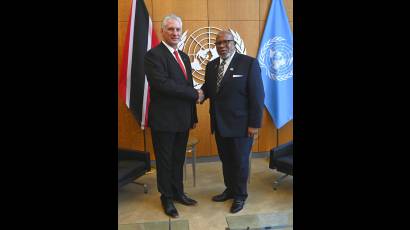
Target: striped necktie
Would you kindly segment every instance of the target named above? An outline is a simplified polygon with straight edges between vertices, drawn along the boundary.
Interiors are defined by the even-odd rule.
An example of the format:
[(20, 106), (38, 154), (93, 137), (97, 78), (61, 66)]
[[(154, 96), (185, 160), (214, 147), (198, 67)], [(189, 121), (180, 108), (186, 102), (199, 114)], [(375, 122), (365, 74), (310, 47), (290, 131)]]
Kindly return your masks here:
[(217, 81), (217, 92), (219, 92), (220, 84), (223, 78), (224, 74), (223, 75), (224, 69), (224, 67), (226, 63), (226, 61), (225, 63), (226, 59), (222, 59), (222, 63), (220, 64), (218, 68)]

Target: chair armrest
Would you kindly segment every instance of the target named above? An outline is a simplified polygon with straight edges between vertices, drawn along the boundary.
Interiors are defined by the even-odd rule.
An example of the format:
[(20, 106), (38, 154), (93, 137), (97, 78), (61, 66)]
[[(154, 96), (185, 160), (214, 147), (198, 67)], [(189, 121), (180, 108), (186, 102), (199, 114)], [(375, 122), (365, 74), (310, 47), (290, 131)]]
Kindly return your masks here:
[(275, 148), (271, 149), (270, 153), (270, 157), (269, 168), (274, 169), (278, 168), (277, 167), (277, 159), (280, 158), (287, 156), (293, 156), (293, 141), (292, 141), (285, 144), (283, 144)]
[(270, 151), (271, 157), (271, 158), (276, 159), (283, 156), (289, 155), (293, 155), (293, 141), (292, 141), (285, 144), (281, 145), (276, 148), (274, 148)]
[(124, 149), (118, 149), (118, 161), (125, 160), (137, 160), (142, 161), (144, 162), (146, 166), (146, 170), (149, 171), (151, 170), (150, 160), (150, 156), (149, 152), (140, 151), (136, 150)]

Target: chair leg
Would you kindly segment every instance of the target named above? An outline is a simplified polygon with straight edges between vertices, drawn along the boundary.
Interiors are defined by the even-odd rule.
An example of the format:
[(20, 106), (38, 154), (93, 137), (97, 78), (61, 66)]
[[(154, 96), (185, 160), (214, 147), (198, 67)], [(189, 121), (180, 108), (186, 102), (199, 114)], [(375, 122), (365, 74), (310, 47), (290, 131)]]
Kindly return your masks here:
[(273, 189), (276, 190), (277, 190), (277, 188), (282, 181), (289, 175), (287, 174), (285, 175), (283, 175), (279, 178), (273, 182)]
[(185, 153), (185, 157), (183, 171), (183, 177), (185, 182), (187, 179), (187, 174), (186, 176), (187, 172), (186, 173), (187, 169), (187, 153)]
[(250, 184), (251, 180), (250, 182), (251, 178), (251, 171), (252, 157), (252, 152), (250, 152), (249, 159), (249, 166), (248, 173), (249, 171), (248, 176), (248, 184)]
[(191, 154), (193, 155), (191, 155), (192, 161), (193, 177), (193, 187), (197, 186), (196, 185), (196, 146), (193, 146)]
[(147, 194), (148, 190), (147, 184), (145, 184), (133, 181), (132, 183), (136, 183), (135, 184), (143, 186), (144, 190), (144, 193)]

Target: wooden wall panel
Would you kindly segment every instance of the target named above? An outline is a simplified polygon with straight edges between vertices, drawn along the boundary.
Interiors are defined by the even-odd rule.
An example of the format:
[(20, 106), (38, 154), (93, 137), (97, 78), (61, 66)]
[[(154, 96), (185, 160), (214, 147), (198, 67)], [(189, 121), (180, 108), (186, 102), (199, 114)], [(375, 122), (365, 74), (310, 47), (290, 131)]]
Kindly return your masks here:
[(285, 125), (281, 128), (279, 130), (279, 145), (282, 144), (286, 143), (292, 140), (293, 140), (293, 120), (291, 120)]
[[(163, 16), (171, 13), (175, 13), (183, 19), (183, 32), (188, 30), (188, 34), (201, 27), (214, 26), (224, 29), (231, 28), (239, 33), (245, 43), (248, 55), (255, 57), (258, 51), (260, 39), (263, 33), (265, 21), (271, 4), (271, 0), (262, 0), (256, 1), (239, 0), (144, 0), (153, 22), (154, 29), (161, 40), (160, 26)], [(127, 109), (122, 101), (118, 98), (118, 143), (120, 147), (143, 150), (144, 148), (144, 142), (143, 133), (130, 111)], [(217, 155), (217, 150), (214, 136), (210, 134), (209, 107), (209, 101), (201, 105), (197, 105), (199, 123), (196, 129), (191, 130), (190, 134), (201, 140), (198, 146), (198, 156), (213, 156)], [(265, 108), (262, 123), (262, 127), (259, 131), (259, 136), (252, 149), (253, 152), (265, 152), (276, 146), (277, 135), (277, 131), (266, 109)], [(128, 18), (131, 7), (131, 0), (118, 0), (118, 62), (120, 67), (122, 60), (123, 47), (127, 25)], [(293, 138), (293, 120), (278, 131), (279, 135), (279, 143), (285, 143)], [(284, 2), (291, 27), (293, 31), (293, 0), (284, 0)], [(151, 152), (151, 158), (154, 159), (151, 137), (151, 130), (148, 128), (145, 132), (145, 137), (147, 151)]]
[(164, 16), (169, 15), (167, 14), (173, 13), (177, 15), (183, 19), (181, 20), (208, 20), (207, 10), (207, 6), (208, 0), (166, 0), (168, 1), (160, 0), (153, 0), (153, 21), (162, 21)]
[(268, 112), (265, 107), (263, 114), (262, 125), (262, 126), (260, 130), (259, 131), (259, 139), (258, 137), (259, 143), (259, 152), (263, 152), (270, 151), (270, 149), (277, 146), (277, 130)]
[(153, 4), (152, 0), (144, 0), (146, 6), (149, 14), (151, 18), (152, 22), (154, 20), (153, 17)]
[[(259, 43), (261, 40), (263, 35), (264, 29), (264, 27), (266, 22), (264, 19), (263, 21), (259, 21), (259, 32), (260, 30), (259, 37)], [(258, 48), (259, 50), (259, 47)]]
[(239, 0), (209, 0), (208, 6), (209, 10), (209, 20), (228, 20), (232, 21), (237, 20), (259, 20), (259, 1)]
[(131, 5), (131, 0), (119, 0), (118, 3), (118, 22), (127, 22), (130, 13)]
[(143, 150), (144, 148), (143, 139), (143, 135), (138, 124), (136, 120), (132, 114), (125, 105), (125, 103), (118, 97), (118, 146), (123, 148), (139, 150)]
[(271, 0), (260, 0), (259, 15), (259, 20), (266, 20), (268, 15), (269, 10), (270, 8)]
[(190, 136), (196, 137), (199, 141), (199, 143), (197, 147), (197, 156), (211, 156), (211, 135), (210, 126), (209, 105), (209, 100), (208, 100), (201, 105), (197, 105), (198, 124), (196, 128), (191, 130), (190, 132)]
[(145, 131), (146, 150), (147, 151), (150, 153), (150, 157), (152, 157), (149, 159), (155, 159), (155, 156), (153, 148), (151, 133), (151, 129), (149, 128), (148, 127)]
[(218, 152), (216, 143), (215, 139), (215, 135), (211, 135), (210, 137), (211, 141), (210, 139), (211, 143), (211, 155), (218, 155)]
[(224, 30), (228, 30), (229, 28), (239, 33), (239, 34), (244, 42), (247, 51), (247, 55), (254, 57), (256, 57), (258, 48), (259, 46), (259, 21), (210, 21), (210, 26), (213, 26), (218, 27)]

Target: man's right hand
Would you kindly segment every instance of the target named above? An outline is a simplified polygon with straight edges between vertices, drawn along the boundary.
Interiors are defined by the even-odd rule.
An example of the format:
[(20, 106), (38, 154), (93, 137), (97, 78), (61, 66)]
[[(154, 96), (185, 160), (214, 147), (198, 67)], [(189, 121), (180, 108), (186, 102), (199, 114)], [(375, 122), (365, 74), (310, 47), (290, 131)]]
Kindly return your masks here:
[(197, 89), (198, 95), (197, 103), (201, 103), (204, 99), (205, 96), (204, 95), (203, 91), (201, 89)]

